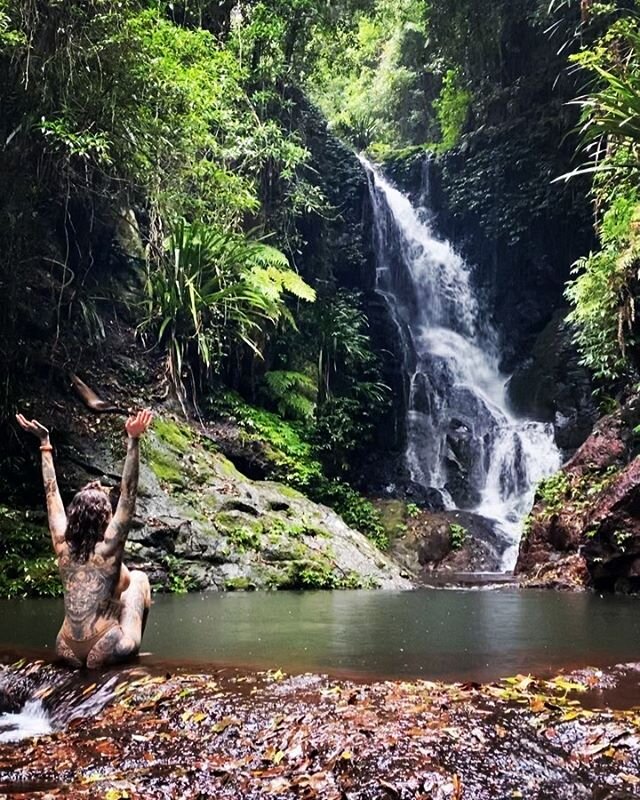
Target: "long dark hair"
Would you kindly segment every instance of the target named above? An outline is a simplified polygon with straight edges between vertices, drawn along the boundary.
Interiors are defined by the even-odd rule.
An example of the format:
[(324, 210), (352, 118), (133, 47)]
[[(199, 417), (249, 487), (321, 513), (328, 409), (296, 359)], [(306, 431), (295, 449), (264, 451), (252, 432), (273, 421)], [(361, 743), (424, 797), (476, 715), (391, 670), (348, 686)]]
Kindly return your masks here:
[(93, 552), (97, 543), (102, 540), (112, 515), (112, 507), (108, 496), (98, 481), (93, 481), (81, 489), (74, 497), (67, 509), (67, 526), (65, 534), (65, 538), (70, 547), (73, 556), (79, 561), (86, 562)]

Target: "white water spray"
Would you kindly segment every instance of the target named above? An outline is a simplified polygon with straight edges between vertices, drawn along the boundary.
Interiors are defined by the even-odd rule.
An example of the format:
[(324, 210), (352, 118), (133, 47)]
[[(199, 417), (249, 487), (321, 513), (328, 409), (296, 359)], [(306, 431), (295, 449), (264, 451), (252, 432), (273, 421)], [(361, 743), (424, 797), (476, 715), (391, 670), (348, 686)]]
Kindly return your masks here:
[[(125, 677), (126, 673), (121, 672), (114, 675), (102, 676), (100, 685), (92, 684), (88, 687), (72, 679), (58, 686), (45, 684), (37, 689), (25, 699), (19, 711), (0, 713), (0, 742), (15, 742), (27, 738), (47, 735), (65, 728), (75, 720), (93, 717), (114, 699), (119, 679)], [(21, 674), (6, 671), (0, 674), (0, 689), (9, 695), (20, 687)], [(46, 704), (42, 699), (47, 696)]]
[(515, 417), (509, 408), (506, 390), (508, 377), (499, 371), (498, 335), (481, 311), (469, 267), (448, 242), (437, 239), (430, 226), (428, 208), (415, 208), (406, 196), (389, 183), (366, 159), (360, 158), (369, 176), (376, 240), (377, 268), (376, 290), (385, 298), (403, 344), (406, 371), (409, 377), (406, 461), (412, 480), (423, 486), (439, 489), (447, 506), (469, 510), (496, 521), (511, 543), (503, 557), (503, 570), (514, 568), (522, 518), (531, 508), (536, 483), (559, 468), (561, 461), (550, 424)]
[(53, 730), (49, 713), (40, 700), (28, 700), (20, 712), (0, 714), (0, 743), (17, 741), (21, 739), (50, 734)]

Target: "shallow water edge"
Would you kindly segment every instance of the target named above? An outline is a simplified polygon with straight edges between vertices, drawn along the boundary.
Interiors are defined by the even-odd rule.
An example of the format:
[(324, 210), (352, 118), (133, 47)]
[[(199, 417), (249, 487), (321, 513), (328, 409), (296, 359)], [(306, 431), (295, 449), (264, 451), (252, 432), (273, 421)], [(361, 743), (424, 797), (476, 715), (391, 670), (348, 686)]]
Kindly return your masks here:
[[(565, 594), (531, 590), (469, 591), (426, 589), (407, 592), (346, 592), (208, 593), (179, 596), (155, 596), (143, 645), (142, 665), (200, 670), (208, 665), (230, 665), (256, 669), (282, 668), (286, 673), (321, 672), (344, 677), (371, 679), (417, 678), (485, 681), (519, 673), (548, 676), (563, 669), (640, 661), (640, 599), (590, 594)], [(50, 654), (62, 616), (62, 602), (45, 600), (0, 601), (0, 649), (11, 657), (29, 654), (40, 657)]]

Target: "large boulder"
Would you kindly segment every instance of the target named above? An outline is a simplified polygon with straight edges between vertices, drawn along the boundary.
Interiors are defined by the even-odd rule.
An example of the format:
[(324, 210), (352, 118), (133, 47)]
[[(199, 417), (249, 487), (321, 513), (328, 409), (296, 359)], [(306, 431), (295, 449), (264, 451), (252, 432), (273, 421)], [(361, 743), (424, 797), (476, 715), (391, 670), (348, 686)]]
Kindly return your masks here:
[(521, 543), (516, 569), (527, 585), (573, 588), (589, 587), (629, 591), (640, 588), (640, 459), (638, 455), (638, 437), (635, 431), (640, 421), (640, 403), (638, 397), (632, 397), (618, 410), (600, 421), (590, 436), (561, 471), (540, 484), (533, 510), (525, 525), (525, 534)]
[[(143, 440), (137, 514), (128, 540), (126, 562), (147, 572), (153, 587), (159, 590), (298, 588), (411, 588), (411, 583), (400, 574), (402, 569), (359, 532), (351, 528), (331, 509), (313, 502), (284, 484), (248, 479), (218, 449), (210, 433), (161, 412)], [(59, 480), (64, 499), (68, 500), (81, 485), (97, 477), (117, 490), (125, 450), (119, 433), (122, 422), (112, 417), (100, 417), (75, 409), (73, 414), (57, 415), (54, 434)], [(33, 416), (44, 415), (37, 408)]]
[[(338, 514), (285, 485), (261, 479), (268, 472), (268, 446), (223, 423), (208, 427), (187, 418), (167, 386), (165, 358), (159, 352), (145, 350), (135, 342), (134, 332), (121, 321), (105, 320), (106, 341), (101, 351), (75, 353), (74, 362), (83, 365), (80, 377), (115, 409), (150, 407), (156, 412), (152, 428), (142, 440), (140, 480), (136, 516), (127, 547), (127, 563), (144, 569), (157, 589), (179, 591), (194, 589), (312, 588), (379, 587), (401, 589), (412, 586), (395, 563), (360, 532), (348, 526)], [(29, 384), (15, 406), (31, 418), (40, 419), (51, 431), (59, 483), (65, 505), (85, 483), (96, 479), (118, 491), (126, 446), (123, 426), (127, 411), (100, 414), (86, 408), (67, 372), (43, 362), (29, 372)], [(36, 525), (42, 536), (33, 534), (34, 510), (43, 511), (39, 454), (35, 441), (18, 431), (15, 422), (6, 421), (4, 450), (0, 455), (0, 529), (13, 529), (11, 554), (0, 543), (0, 573), (3, 577), (10, 559), (29, 558), (28, 580), (39, 581), (42, 570), (53, 580), (46, 525)], [(224, 449), (236, 464), (220, 450)]]
[(409, 517), (392, 541), (391, 553), (395, 560), (402, 564), (419, 580), (428, 580), (436, 573), (462, 573), (495, 572), (500, 570), (503, 555), (509, 544), (507, 539), (496, 527), (494, 522), (471, 512), (457, 511), (443, 511), (439, 512), (419, 511)]
[(313, 502), (291, 488), (274, 482), (250, 480), (217, 450), (212, 440), (187, 426), (166, 419), (151, 432), (141, 477), (144, 488), (138, 508), (142, 526), (130, 536), (129, 550), (132, 560), (154, 570), (166, 569), (168, 582), (180, 588), (245, 589), (268, 588), (409, 588), (411, 583), (400, 575), (400, 568), (360, 533), (351, 528), (331, 509)]

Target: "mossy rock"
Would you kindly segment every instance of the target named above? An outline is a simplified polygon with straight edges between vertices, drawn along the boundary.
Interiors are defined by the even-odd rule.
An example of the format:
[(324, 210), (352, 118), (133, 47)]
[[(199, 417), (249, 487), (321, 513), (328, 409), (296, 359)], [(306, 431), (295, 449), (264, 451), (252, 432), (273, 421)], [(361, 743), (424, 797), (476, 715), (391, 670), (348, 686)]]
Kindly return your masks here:
[(212, 468), (214, 472), (218, 477), (230, 480), (246, 480), (245, 476), (241, 473), (229, 459), (214, 450), (209, 446), (205, 445), (207, 451), (212, 461)]
[(247, 527), (239, 526), (227, 532), (226, 538), (228, 542), (237, 550), (241, 552), (254, 551), (260, 551), (262, 548), (262, 535)]
[(153, 424), (153, 432), (158, 439), (174, 450), (180, 453), (186, 453), (188, 449), (192, 446), (195, 436), (194, 431), (187, 425), (178, 423), (165, 417), (156, 419)]
[(282, 484), (278, 484), (278, 492), (285, 497), (293, 499), (307, 499), (304, 494), (297, 490), (289, 486)]
[(226, 591), (254, 591), (257, 587), (255, 582), (249, 578), (244, 576), (228, 578), (225, 582), (224, 587)]
[(407, 505), (404, 500), (395, 499), (390, 500), (376, 500), (372, 503), (380, 515), (382, 525), (387, 536), (391, 543), (396, 538), (405, 534), (407, 529)]
[(154, 446), (150, 440), (144, 448), (144, 456), (146, 464), (156, 477), (161, 484), (167, 484), (184, 488), (188, 485), (184, 473), (183, 467), (174, 455), (169, 452)]
[(263, 534), (263, 522), (259, 519), (248, 515), (238, 511), (224, 511), (216, 514), (214, 518), (215, 527), (224, 535), (231, 533), (240, 528), (248, 529), (257, 535)]

